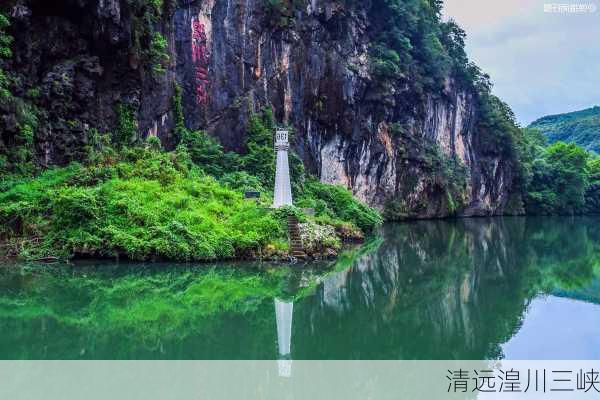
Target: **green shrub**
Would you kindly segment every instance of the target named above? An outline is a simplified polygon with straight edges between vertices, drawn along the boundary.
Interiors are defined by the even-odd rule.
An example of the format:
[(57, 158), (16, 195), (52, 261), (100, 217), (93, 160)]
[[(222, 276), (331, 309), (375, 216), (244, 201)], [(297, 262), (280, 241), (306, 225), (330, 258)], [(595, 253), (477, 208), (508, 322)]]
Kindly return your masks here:
[(252, 191), (259, 191), (263, 197), (268, 193), (263, 186), (262, 182), (255, 176), (251, 175), (244, 171), (234, 172), (228, 173), (223, 176), (218, 181), (225, 186), (233, 190), (241, 192)]
[(135, 52), (142, 60), (145, 67), (149, 68), (155, 78), (164, 74), (166, 70), (165, 67), (169, 60), (168, 47), (168, 43), (161, 33), (156, 31), (156, 27), (160, 26), (159, 21), (166, 16), (163, 12), (165, 8), (162, 0), (127, 0), (131, 11), (132, 27), (131, 37), (132, 47)]
[(174, 115), (175, 123), (175, 127), (173, 132), (174, 140), (174, 144), (177, 145), (181, 142), (182, 139), (185, 135), (187, 130), (185, 126), (185, 118), (183, 109), (182, 92), (181, 86), (175, 82), (174, 87), (174, 94), (172, 100), (172, 110)]
[(444, 80), (453, 72), (466, 69), (468, 62), (464, 49), (464, 33), (453, 21), (441, 22), (441, 7), (434, 1), (410, 0), (375, 0), (370, 2), (369, 17), (374, 23), (375, 34), (370, 49), (371, 68), (377, 83), (392, 82), (401, 78), (413, 96), (422, 96), (425, 88), (435, 92), (441, 92)]
[(529, 212), (539, 214), (575, 214), (583, 212), (585, 203), (585, 195), (588, 184), (587, 162), (589, 155), (585, 150), (574, 144), (566, 144), (562, 142), (557, 142), (545, 149), (541, 157), (534, 160), (532, 168), (533, 175), (528, 187), (526, 205)]
[(152, 70), (155, 75), (161, 75), (166, 72), (165, 65), (169, 62), (170, 58), (168, 51), (168, 43), (165, 37), (159, 32), (154, 32), (151, 40), (150, 45), (148, 52), (148, 57), (152, 65)]
[(4, 100), (10, 98), (11, 94), (10, 90), (9, 89), (9, 80), (5, 72), (0, 68), (0, 100)]
[(8, 18), (4, 14), (0, 13), (0, 58), (12, 58), (12, 51), (10, 47), (14, 40), (12, 36), (6, 33), (6, 28), (10, 27), (10, 22)]
[(274, 126), (272, 112), (270, 109), (265, 109), (262, 115), (255, 114), (251, 116), (246, 140), (246, 154), (241, 158), (242, 168), (246, 171), (254, 175), (258, 178), (269, 188), (273, 187), (275, 172), (275, 158), (273, 137), (273, 133)]
[(232, 159), (233, 154), (225, 154), (222, 147), (217, 140), (202, 131), (194, 131), (184, 130), (181, 144), (187, 149), (192, 161), (206, 173), (213, 176), (219, 177), (231, 167), (237, 162)]
[(12, 58), (12, 53), (11, 46), (13, 42), (13, 37), (6, 33), (6, 28), (10, 27), (10, 21), (4, 14), (0, 13), (0, 101), (8, 99), (11, 95), (9, 85), (10, 87), (10, 82), (8, 74), (2, 69), (2, 58), (7, 59)]
[(146, 144), (149, 149), (156, 151), (160, 151), (162, 147), (162, 146), (161, 142), (159, 138), (155, 136), (149, 136), (146, 140)]
[(113, 143), (120, 147), (131, 144), (135, 141), (138, 135), (138, 124), (133, 106), (121, 103), (117, 107), (117, 129), (116, 134), (113, 139)]
[(365, 232), (369, 232), (382, 223), (382, 219), (378, 212), (353, 197), (350, 191), (340, 186), (325, 184), (313, 178), (308, 178), (305, 184), (303, 196), (297, 202), (298, 207), (314, 208), (317, 217), (322, 217), (331, 218), (333, 223), (344, 221), (352, 223)]

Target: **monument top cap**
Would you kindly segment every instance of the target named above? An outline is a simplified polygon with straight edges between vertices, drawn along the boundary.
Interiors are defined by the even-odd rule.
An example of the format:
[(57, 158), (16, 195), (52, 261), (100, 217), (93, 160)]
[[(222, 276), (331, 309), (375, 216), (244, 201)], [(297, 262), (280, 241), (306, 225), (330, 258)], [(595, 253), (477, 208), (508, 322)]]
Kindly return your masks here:
[(288, 130), (287, 130), (280, 129), (276, 130), (276, 143), (279, 143), (288, 142)]

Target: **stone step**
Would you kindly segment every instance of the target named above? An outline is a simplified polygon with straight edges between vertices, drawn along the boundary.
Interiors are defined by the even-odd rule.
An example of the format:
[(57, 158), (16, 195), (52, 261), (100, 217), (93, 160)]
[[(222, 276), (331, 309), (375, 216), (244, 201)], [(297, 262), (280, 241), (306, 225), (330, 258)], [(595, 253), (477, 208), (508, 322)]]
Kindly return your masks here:
[(288, 216), (287, 220), (288, 224), (288, 233), (290, 249), (290, 255), (296, 258), (306, 258), (306, 254), (304, 251), (300, 234), (299, 222), (297, 218), (293, 216)]

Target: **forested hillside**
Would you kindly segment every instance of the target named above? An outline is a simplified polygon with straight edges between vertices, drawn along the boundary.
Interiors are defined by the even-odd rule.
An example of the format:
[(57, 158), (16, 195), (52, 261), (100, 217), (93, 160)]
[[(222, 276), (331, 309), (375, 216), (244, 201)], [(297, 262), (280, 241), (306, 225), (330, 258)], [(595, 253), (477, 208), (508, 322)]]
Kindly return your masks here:
[(577, 144), (585, 149), (596, 153), (600, 153), (600, 106), (595, 107), (584, 110), (569, 113), (547, 116), (541, 118), (533, 122), (529, 127), (540, 130), (548, 139), (550, 143), (560, 141)]

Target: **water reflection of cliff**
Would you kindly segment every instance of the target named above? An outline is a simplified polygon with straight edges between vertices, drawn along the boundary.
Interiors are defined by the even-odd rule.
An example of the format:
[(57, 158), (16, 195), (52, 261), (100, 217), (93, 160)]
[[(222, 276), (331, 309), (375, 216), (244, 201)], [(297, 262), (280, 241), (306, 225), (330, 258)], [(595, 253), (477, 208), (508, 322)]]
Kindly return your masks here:
[(318, 288), (316, 296), (306, 299), (297, 306), (294, 330), (295, 358), (426, 359), (475, 359), (500, 357), (500, 346), (519, 328), (523, 314), (531, 298), (540, 291), (550, 291), (560, 287), (578, 288), (591, 282), (594, 275), (593, 267), (596, 261), (600, 230), (592, 219), (510, 219), (477, 219), (440, 222), (420, 222), (389, 226), (384, 229), (385, 241), (378, 250), (359, 259), (351, 269), (333, 275)]

